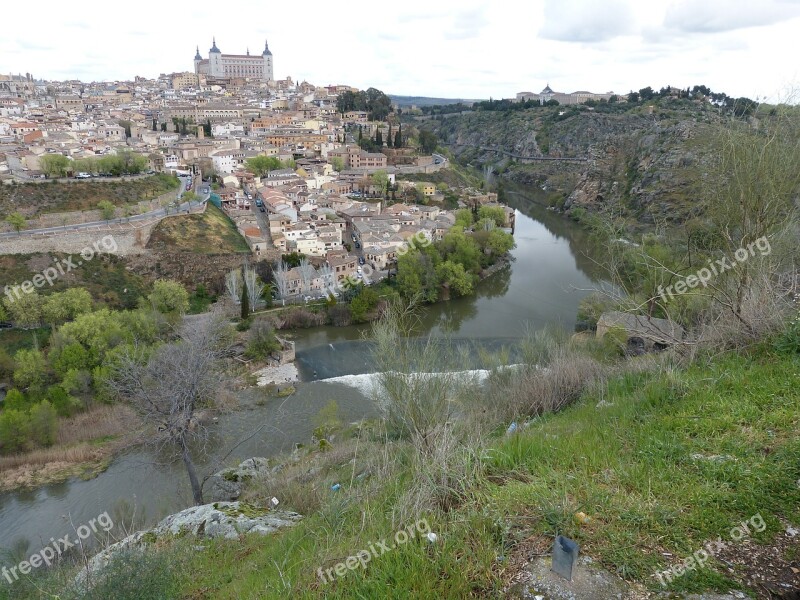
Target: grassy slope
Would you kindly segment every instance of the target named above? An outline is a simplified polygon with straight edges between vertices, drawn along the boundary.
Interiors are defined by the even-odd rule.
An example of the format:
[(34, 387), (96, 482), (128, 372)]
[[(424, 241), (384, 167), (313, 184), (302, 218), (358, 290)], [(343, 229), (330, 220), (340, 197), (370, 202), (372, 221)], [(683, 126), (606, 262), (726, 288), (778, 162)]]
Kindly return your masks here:
[[(435, 546), (417, 539), (373, 560), (366, 569), (351, 570), (338, 581), (322, 586), (315, 573), (318, 567), (330, 567), (373, 542), (390, 538), (399, 527), (392, 523), (393, 506), (412, 474), (382, 482), (377, 496), (352, 502), (326, 489), (335, 474), (320, 486), (325, 495), (321, 511), (310, 515), (294, 529), (266, 539), (246, 538), (241, 542), (210, 542), (205, 552), (192, 554), (185, 568), (183, 594), (195, 598), (371, 598), (391, 590), (393, 598), (492, 596), (509, 576), (498, 556), (513, 556), (517, 541), (559, 532), (575, 538), (586, 552), (620, 575), (655, 588), (654, 571), (668, 567), (662, 552), (685, 558), (709, 539), (725, 538), (732, 527), (759, 512), (767, 521), (767, 530), (755, 539), (766, 543), (781, 529), (780, 518), (799, 524), (800, 425), (800, 357), (778, 357), (763, 352), (751, 358), (730, 356), (683, 373), (631, 375), (612, 381), (602, 394), (594, 394), (569, 410), (545, 418), (512, 437), (497, 438), (489, 455), (489, 481), (477, 492), (475, 501), (429, 523), (441, 538)], [(673, 590), (736, 586), (722, 574), (719, 563), (711, 561), (712, 569), (696, 571), (674, 581)], [(691, 454), (730, 456), (724, 463), (691, 458)], [(581, 527), (572, 517), (577, 510), (591, 515), (593, 521)], [(596, 407), (601, 399), (610, 406)], [(350, 480), (344, 467), (343, 482)]]
[(18, 209), (29, 217), (37, 214), (86, 210), (95, 209), (100, 201), (107, 200), (118, 206), (151, 199), (171, 190), (176, 190), (179, 184), (176, 178), (168, 175), (159, 174), (151, 177), (125, 181), (103, 181), (102, 179), (89, 181), (34, 183), (0, 186), (0, 214), (7, 214)]
[(208, 203), (205, 213), (172, 217), (161, 221), (153, 231), (147, 246), (155, 250), (165, 250), (203, 254), (214, 253), (244, 253), (249, 252), (249, 247), (230, 219), (219, 209)]

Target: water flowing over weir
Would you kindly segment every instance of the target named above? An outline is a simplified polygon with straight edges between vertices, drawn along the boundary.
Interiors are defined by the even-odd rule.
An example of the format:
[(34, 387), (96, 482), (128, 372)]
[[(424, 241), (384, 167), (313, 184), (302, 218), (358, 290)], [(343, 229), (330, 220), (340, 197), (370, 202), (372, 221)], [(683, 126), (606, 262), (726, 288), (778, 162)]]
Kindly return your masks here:
[[(508, 202), (517, 209), (514, 262), (478, 285), (474, 295), (427, 307), (422, 322), (424, 331), (439, 336), (446, 333), (455, 342), (494, 352), (511, 346), (527, 333), (548, 324), (560, 324), (569, 330), (574, 326), (578, 303), (589, 289), (603, 284), (587, 243), (587, 235), (572, 223), (536, 204), (537, 191), (506, 186)], [(240, 393), (241, 409), (222, 415), (214, 426), (210, 455), (196, 465), (203, 475), (215, 467), (215, 462), (262, 424), (267, 424), (259, 433), (238, 447), (223, 467), (253, 456), (273, 456), (291, 450), (295, 443), (308, 443), (316, 414), (332, 400), (338, 404), (341, 418), (346, 422), (378, 416), (370, 390), (377, 376), (370, 343), (363, 338), (370, 326), (323, 327), (295, 332), (297, 364), (301, 380), (293, 397), (264, 399), (260, 391), (246, 390)], [(186, 473), (180, 464), (157, 465), (159, 459), (146, 449), (135, 449), (116, 458), (106, 471), (90, 481), (75, 479), (30, 490), (0, 494), (0, 549), (12, 547), (18, 540), (27, 540), (32, 552), (44, 546), (51, 537), (63, 536), (71, 531), (69, 520), (77, 527), (106, 511), (112, 516), (124, 506), (135, 508), (148, 524), (192, 504)], [(510, 352), (508, 362), (512, 364), (519, 358)], [(483, 366), (476, 361), (468, 370)]]

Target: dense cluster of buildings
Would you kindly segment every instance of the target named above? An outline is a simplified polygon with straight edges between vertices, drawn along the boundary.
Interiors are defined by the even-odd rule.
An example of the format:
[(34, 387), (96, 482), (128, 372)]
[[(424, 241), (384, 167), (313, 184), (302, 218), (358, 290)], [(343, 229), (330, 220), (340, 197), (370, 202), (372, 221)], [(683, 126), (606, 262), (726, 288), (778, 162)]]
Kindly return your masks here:
[[(411, 236), (439, 239), (455, 221), (453, 213), (434, 207), (439, 192), (433, 184), (398, 180), (396, 175), (433, 172), (447, 165), (441, 156), (421, 156), (414, 149), (381, 147), (367, 152), (356, 143), (357, 129), (370, 138), (383, 129), (383, 139), (390, 139), (399, 123), (370, 121), (367, 112), (337, 113), (336, 100), (341, 93), (356, 89), (343, 85), (320, 86), (273, 77), (273, 55), (266, 44), (261, 55), (223, 55), (214, 41), (206, 60), (196, 53), (193, 71), (115, 82), (45, 81), (26, 76), (0, 76), (0, 183), (22, 182), (45, 178), (42, 157), (60, 153), (72, 164), (129, 150), (146, 156), (152, 171), (182, 174), (194, 173), (214, 177), (214, 199), (232, 218), (255, 252), (299, 252), (328, 267), (338, 280), (357, 272), (360, 263), (378, 271), (386, 269), (396, 260), (398, 250)], [(265, 172), (248, 168), (248, 160), (257, 157), (272, 157), (283, 162), (283, 167)], [(476, 193), (471, 202), (493, 202), (496, 198)], [(68, 176), (78, 175), (68, 168)]]

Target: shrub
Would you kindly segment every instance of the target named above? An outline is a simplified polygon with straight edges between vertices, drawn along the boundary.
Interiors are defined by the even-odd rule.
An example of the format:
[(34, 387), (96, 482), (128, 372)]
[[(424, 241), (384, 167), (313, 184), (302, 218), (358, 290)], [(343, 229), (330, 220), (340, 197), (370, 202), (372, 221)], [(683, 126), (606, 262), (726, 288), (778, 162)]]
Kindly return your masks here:
[(346, 304), (339, 304), (329, 307), (328, 312), (331, 322), (331, 324), (338, 327), (350, 325), (352, 321), (352, 317), (350, 309)]
[(92, 587), (88, 590), (80, 590), (78, 597), (88, 600), (168, 600), (180, 598), (178, 575), (180, 570), (176, 564), (176, 557), (165, 552), (143, 551), (134, 550), (115, 555), (106, 567), (92, 578)]
[(55, 442), (58, 430), (58, 417), (56, 411), (48, 401), (45, 400), (31, 407), (30, 414), (30, 432), (32, 437), (39, 445), (46, 446), (50, 446)]
[(788, 325), (784, 332), (780, 335), (777, 338), (774, 345), (779, 352), (788, 353), (800, 353), (800, 314), (798, 314)]
[(29, 417), (25, 412), (11, 409), (5, 409), (0, 414), (0, 449), (5, 453), (12, 453), (21, 451), (26, 448), (28, 441), (30, 428)]
[(68, 417), (72, 415), (81, 408), (80, 402), (75, 398), (69, 395), (65, 388), (59, 385), (55, 385), (48, 388), (46, 397), (52, 407), (59, 416), (64, 417)]
[(31, 403), (21, 391), (15, 388), (8, 391), (3, 403), (3, 408), (10, 410), (27, 411)]
[(257, 319), (252, 324), (249, 331), (248, 345), (245, 353), (248, 357), (256, 359), (265, 358), (273, 352), (280, 350), (281, 346), (276, 338), (274, 330), (270, 322), (265, 319)]

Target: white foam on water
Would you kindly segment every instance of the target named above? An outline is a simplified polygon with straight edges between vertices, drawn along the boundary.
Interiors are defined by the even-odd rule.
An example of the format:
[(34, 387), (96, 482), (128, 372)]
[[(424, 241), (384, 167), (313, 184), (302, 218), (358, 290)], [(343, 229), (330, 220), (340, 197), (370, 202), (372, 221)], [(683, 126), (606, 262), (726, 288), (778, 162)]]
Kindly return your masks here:
[[(367, 397), (373, 397), (380, 387), (380, 382), (379, 378), (381, 374), (377, 373), (346, 375), (319, 380), (319, 382), (330, 383), (336, 383), (350, 387), (358, 390)], [(485, 369), (476, 369), (447, 373), (462, 379), (471, 379), (473, 383), (483, 383), (490, 375), (492, 371)], [(431, 377), (443, 374), (441, 373), (416, 373), (413, 375), (424, 377)], [(504, 369), (515, 369), (523, 365), (509, 365), (501, 368)]]

